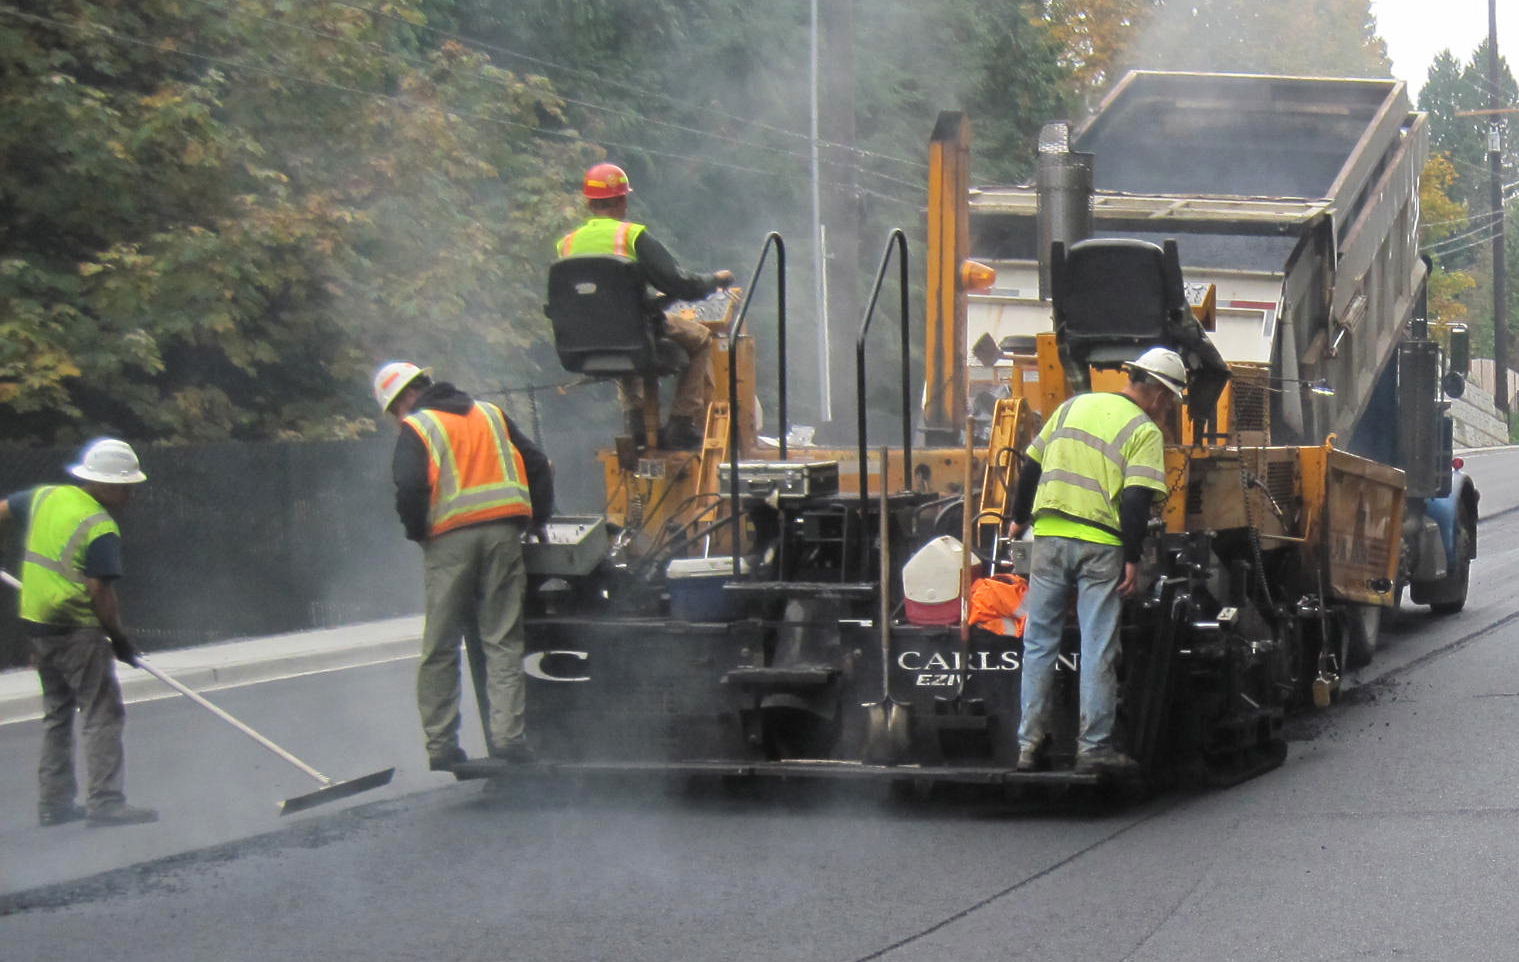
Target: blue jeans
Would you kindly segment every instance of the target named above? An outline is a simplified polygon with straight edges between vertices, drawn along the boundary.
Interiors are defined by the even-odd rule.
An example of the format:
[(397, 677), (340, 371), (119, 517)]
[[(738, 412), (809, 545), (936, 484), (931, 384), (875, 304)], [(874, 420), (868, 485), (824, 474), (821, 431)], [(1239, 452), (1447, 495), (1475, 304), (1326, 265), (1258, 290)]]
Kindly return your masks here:
[(1118, 631), (1122, 604), (1117, 591), (1124, 569), (1121, 547), (1067, 538), (1036, 537), (1032, 555), (1021, 685), (1020, 747), (1035, 748), (1052, 730), (1054, 675), (1065, 619), (1069, 589), (1076, 588), (1076, 607), (1081, 639), (1079, 669), (1080, 716), (1077, 743), (1078, 754), (1118, 748), (1113, 741), (1118, 696), (1116, 668), (1119, 655)]

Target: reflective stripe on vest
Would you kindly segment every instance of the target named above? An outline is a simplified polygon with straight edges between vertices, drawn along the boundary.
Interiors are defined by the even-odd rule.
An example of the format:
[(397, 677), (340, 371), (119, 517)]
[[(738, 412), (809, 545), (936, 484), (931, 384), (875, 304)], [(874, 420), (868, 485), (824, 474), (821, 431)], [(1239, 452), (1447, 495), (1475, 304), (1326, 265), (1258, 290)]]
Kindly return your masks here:
[(594, 217), (581, 227), (566, 235), (558, 242), (557, 251), (559, 257), (582, 256), (617, 256), (637, 261), (636, 240), (646, 230), (644, 225), (603, 217)]
[(1057, 535), (1106, 544), (1121, 544), (1118, 502), (1123, 488), (1137, 485), (1164, 494), (1166, 490), (1163, 460), (1163, 440), (1158, 426), (1129, 398), (1115, 394), (1085, 394), (1065, 402), (1028, 449), (1031, 457), (1042, 465), (1033, 511), (1036, 535)]
[(428, 521), (430, 537), (456, 528), (502, 518), (530, 516), (531, 503), (522, 456), (512, 444), (504, 414), (494, 404), (475, 402), (469, 414), (461, 415), (430, 409), (416, 411), (403, 420), (417, 432), (428, 451), (430, 498)]
[(90, 600), (84, 566), (89, 545), (101, 535), (120, 533), (117, 524), (95, 499), (81, 488), (70, 485), (41, 486), (33, 491), (22, 564), (21, 619), (38, 624), (77, 626), (99, 626)]

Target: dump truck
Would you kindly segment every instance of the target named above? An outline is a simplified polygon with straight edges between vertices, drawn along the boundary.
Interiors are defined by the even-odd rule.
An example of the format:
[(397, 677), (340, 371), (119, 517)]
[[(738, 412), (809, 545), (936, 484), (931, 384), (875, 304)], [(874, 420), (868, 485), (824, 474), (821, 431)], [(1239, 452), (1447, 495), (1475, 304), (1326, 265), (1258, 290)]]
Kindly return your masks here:
[[(604, 514), (554, 519), (544, 542), (528, 545), (528, 726), (546, 770), (887, 780), (898, 787), (952, 780), (1014, 789), (1104, 785), (1109, 775), (1074, 772), (1078, 631), (1068, 626), (1061, 653), (1051, 771), (1016, 771), (1022, 645), (1015, 618), (969, 626), (966, 603), (978, 580), (1026, 575), (1029, 544), (1006, 538), (1008, 505), (1024, 450), (1047, 414), (1071, 393), (1116, 387), (1123, 362), (1158, 344), (1180, 350), (1193, 374), (1188, 406), (1165, 429), (1168, 493), (1152, 525), (1141, 591), (1123, 606), (1120, 731), (1147, 787), (1182, 778), (1221, 785), (1265, 771), (1283, 759), (1286, 712), (1332, 700), (1344, 668), (1373, 647), (1377, 620), (1407, 586), (1414, 600), (1458, 609), (1475, 543), (1476, 488), (1451, 463), (1437, 376), (1441, 353), (1422, 321), (1423, 268), (1413, 246), (1424, 123), (1397, 82), (1140, 73), (1123, 81), (1084, 126), (1047, 139), (1038, 185), (978, 190), (967, 186), (969, 127), (962, 115), (941, 115), (931, 142), (923, 390), (908, 382), (914, 323), (906, 233), (891, 232), (856, 339), (856, 443), (842, 450), (796, 444), (788, 417), (784, 238), (768, 235), (743, 293), (679, 307), (718, 335), (717, 388), (698, 450), (666, 452), (622, 436), (597, 455), (608, 489)], [(551, 267), (546, 308), (565, 367), (591, 377), (645, 377), (645, 421), (657, 424), (657, 378), (680, 364), (650, 324), (637, 272), (615, 258), (565, 258)], [(756, 396), (761, 354), (746, 326), (754, 291), (775, 283), (775, 422), (766, 433)], [(865, 395), (884, 376), (901, 379), (901, 436), (870, 437)], [(1315, 159), (1303, 181), (1254, 181), (1243, 175), (1301, 155)], [(1171, 181), (1122, 176), (1099, 158), (1150, 155)], [(1249, 166), (1240, 135), (1250, 117), (1276, 125)], [(522, 768), (484, 759), (456, 767), (459, 778), (504, 777)], [(886, 319), (895, 292), (896, 353), (874, 346)], [(1097, 153), (1095, 186), (1077, 162)], [(1208, 180), (1232, 159), (1237, 181)]]
[[(1362, 665), (1374, 650), (1381, 613), (1405, 595), (1443, 615), (1461, 610), (1476, 548), (1478, 494), (1474, 482), (1453, 464), (1449, 403), (1464, 388), (1465, 331), (1447, 329), (1444, 349), (1427, 310), (1428, 262), (1418, 254), (1418, 181), (1429, 149), (1426, 118), (1410, 108), (1402, 81), (1135, 71), (1122, 78), (1083, 125), (1049, 124), (1041, 134), (1034, 185), (944, 190), (931, 200), (931, 218), (951, 227), (931, 234), (931, 280), (960, 301), (929, 297), (929, 343), (944, 345), (929, 365), (928, 394), (945, 399), (928, 417), (931, 427), (957, 426), (956, 398), (979, 398), (984, 411), (1019, 366), (1014, 356), (1050, 327), (1051, 245), (1094, 236), (1178, 243), (1185, 296), (1207, 318), (1208, 336), (1234, 371), (1234, 441), (1238, 444), (1309, 444), (1332, 438), (1336, 447), (1405, 472), (1402, 545), (1390, 592), (1355, 592), (1349, 662)], [(944, 114), (933, 137), (939, 185), (963, 179), (969, 143), (968, 121), (960, 114)], [(967, 256), (996, 269), (996, 289), (978, 293), (950, 290), (955, 268)]]

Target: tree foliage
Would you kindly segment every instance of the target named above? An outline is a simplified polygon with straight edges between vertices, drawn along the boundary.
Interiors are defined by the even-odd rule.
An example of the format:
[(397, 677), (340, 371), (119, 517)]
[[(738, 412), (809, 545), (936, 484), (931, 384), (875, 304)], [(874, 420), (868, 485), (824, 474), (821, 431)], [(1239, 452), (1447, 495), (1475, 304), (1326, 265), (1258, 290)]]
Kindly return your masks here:
[[(1467, 205), (1449, 197), (1449, 188), (1457, 179), (1456, 170), (1448, 155), (1436, 151), (1425, 164), (1420, 183), (1421, 242), (1427, 248), (1453, 237), (1460, 237), (1468, 227)], [(1469, 271), (1446, 269), (1438, 257), (1434, 257), (1435, 268), (1429, 280), (1428, 309), (1430, 317), (1447, 324), (1464, 322), (1468, 307), (1458, 298), (1477, 283)]]
[[(1519, 126), (1511, 116), (1470, 113), (1490, 108), (1493, 87), (1488, 78), (1488, 46), (1485, 38), (1463, 65), (1447, 49), (1433, 61), (1418, 103), (1428, 113), (1432, 151), (1449, 161), (1449, 170), (1441, 175), (1441, 187), (1461, 209), (1457, 217), (1440, 217), (1425, 206), (1421, 243), (1437, 267), (1430, 289), (1446, 297), (1442, 308), (1471, 321), (1474, 350), (1490, 352), (1493, 338), (1491, 239), (1499, 220), (1491, 201), (1491, 177), (1487, 151), (1489, 131), (1496, 126), (1502, 148), (1500, 156), (1507, 207), (1513, 209), (1512, 171), (1519, 167)], [(1500, 57), (1497, 90), (1499, 104), (1519, 105), (1519, 88), (1505, 58)], [(1511, 259), (1519, 245), (1519, 230), (1511, 213), (1507, 220), (1507, 247)], [(1519, 292), (1510, 285), (1507, 312), (1511, 324), (1519, 313)]]
[(1050, 27), (1051, 36), (1060, 47), (1060, 60), (1068, 67), (1084, 95), (1098, 92), (1118, 77), (1120, 64), (1141, 41), (1148, 25), (1158, 9), (1157, 0), (1050, 0), (1046, 5), (1045, 18)]
[(1152, 10), (1142, 18), (1144, 29), (1116, 61), (1128, 67), (1297, 75), (1390, 77), (1385, 44), (1377, 34), (1369, 0), (1253, 0), (1152, 0)]
[[(436, 365), (473, 387), (561, 380), (540, 316), (542, 281), (554, 239), (582, 217), (577, 179), (587, 164), (608, 157), (627, 167), (637, 188), (633, 210), (692, 268), (747, 268), (768, 229), (791, 238), (793, 290), (810, 286), (810, 0), (354, 0), (11, 0), (0, 20), (0, 440), (65, 441), (107, 430), (140, 440), (345, 436), (371, 427), (366, 381), (374, 362), (403, 355)], [(826, 22), (848, 22), (848, 36), (823, 35), (820, 70), (851, 78), (847, 95), (824, 104), (821, 190), (858, 208), (864, 276), (887, 226), (922, 231), (927, 136), (940, 109), (967, 110), (975, 128), (974, 175), (980, 183), (1026, 177), (1040, 125), (1072, 115), (1128, 67), (1386, 76), (1388, 64), (1366, 0), (943, 0), (886, 5), (818, 0)], [(1456, 173), (1438, 184), (1452, 204), (1472, 203), (1470, 130), (1450, 125), (1474, 69), (1446, 58), (1431, 84), (1434, 141)], [(1427, 198), (1426, 220), (1443, 201)]]
[(351, 435), (369, 425), (365, 386), (374, 361), (390, 356), (446, 357), (480, 376), (522, 369), (521, 350), (537, 337), (539, 293), (524, 272), (574, 203), (559, 172), (590, 153), (576, 138), (541, 134), (564, 107), (546, 81), (500, 69), (462, 44), (422, 44), (407, 19), (421, 20), (413, 3), (391, 2), (387, 19), (339, 3), (274, 0), (150, 0), (136, 4), (71, 0), (0, 17), (0, 196), (7, 213), (0, 239), (0, 412), (0, 437), (62, 440), (104, 431), (151, 439)]

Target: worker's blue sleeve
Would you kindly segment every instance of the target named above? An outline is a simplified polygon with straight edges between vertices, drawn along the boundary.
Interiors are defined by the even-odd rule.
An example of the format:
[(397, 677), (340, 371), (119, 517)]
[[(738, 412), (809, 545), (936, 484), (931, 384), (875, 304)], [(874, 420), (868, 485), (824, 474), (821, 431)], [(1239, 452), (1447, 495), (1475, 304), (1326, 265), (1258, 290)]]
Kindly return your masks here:
[(86, 577), (107, 580), (119, 578), (124, 575), (121, 537), (115, 533), (107, 533), (99, 536), (90, 543), (86, 551), (84, 573)]

